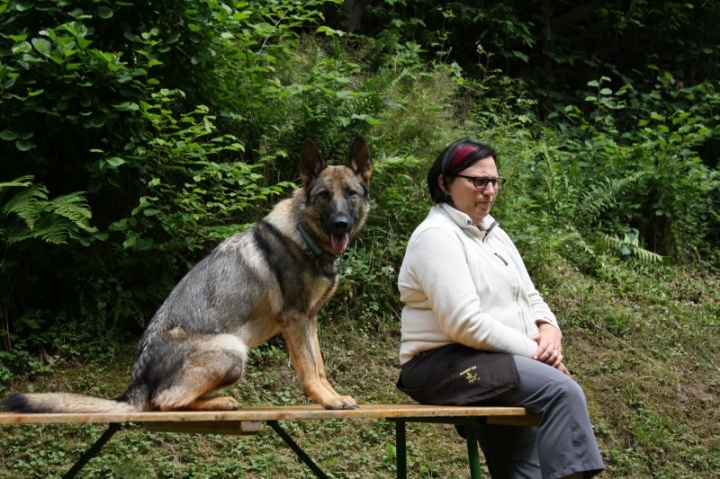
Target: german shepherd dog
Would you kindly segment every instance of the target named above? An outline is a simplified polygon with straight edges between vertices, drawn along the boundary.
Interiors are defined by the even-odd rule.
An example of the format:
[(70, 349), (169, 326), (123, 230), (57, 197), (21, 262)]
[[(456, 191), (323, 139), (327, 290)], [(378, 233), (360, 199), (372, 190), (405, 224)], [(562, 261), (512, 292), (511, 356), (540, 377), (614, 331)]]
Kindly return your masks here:
[(298, 374), (303, 393), (327, 409), (348, 409), (358, 407), (353, 397), (339, 395), (327, 381), (317, 335), (317, 313), (333, 293), (338, 283), (337, 258), (363, 227), (369, 210), (370, 153), (365, 139), (359, 135), (353, 143), (346, 165), (327, 166), (313, 141), (305, 140), (301, 152), (301, 188), (275, 206), (268, 215), (248, 230), (229, 237), (186, 274), (169, 295), (151, 320), (138, 345), (131, 380), (127, 390), (116, 400), (66, 393), (15, 394), (1, 403), (6, 410), (31, 413), (56, 412), (124, 412), (150, 410), (235, 410), (239, 403), (230, 396), (209, 396), (211, 392), (234, 383), (244, 375), (249, 349), (279, 334), (284, 337), (293, 364)]

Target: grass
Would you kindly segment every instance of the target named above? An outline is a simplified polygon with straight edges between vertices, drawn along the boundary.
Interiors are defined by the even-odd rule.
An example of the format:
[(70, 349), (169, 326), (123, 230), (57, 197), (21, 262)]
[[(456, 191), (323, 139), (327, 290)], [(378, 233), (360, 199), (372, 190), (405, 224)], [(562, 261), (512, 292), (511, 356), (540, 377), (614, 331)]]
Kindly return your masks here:
[[(141, 426), (131, 425), (120, 432), (105, 446), (100, 457), (90, 462), (83, 471), (83, 477), (273, 477), (309, 478), (309, 471), (269, 427), (264, 427), (258, 437), (204, 436), (146, 432)], [(286, 430), (331, 477), (356, 478), (395, 477), (394, 424), (383, 420), (301, 421), (282, 424)], [(332, 379), (341, 391), (350, 393), (364, 402), (402, 402), (406, 400), (393, 387), (396, 371), (395, 334), (388, 330), (370, 332), (345, 329), (337, 323), (325, 329), (322, 338)], [(74, 461), (106, 428), (100, 425), (40, 426), (5, 427), (0, 462), (0, 477), (45, 477), (62, 475)], [(281, 404), (302, 404), (308, 402), (301, 395), (281, 340), (277, 339), (254, 350), (246, 379), (228, 391), (247, 405)], [(13, 390), (44, 390), (91, 391), (95, 394), (112, 397), (122, 392), (130, 372), (133, 345), (128, 344), (112, 367), (102, 368), (91, 361), (83, 364), (76, 362), (57, 369), (52, 374), (13, 384)], [(464, 460), (464, 445), (448, 425), (446, 433), (434, 438), (438, 428), (425, 425), (408, 425), (409, 449), (409, 467), (415, 477), (445, 477), (445, 471), (455, 468), (461, 473)], [(347, 348), (353, 342), (358, 348)]]
[[(574, 377), (584, 388), (608, 470), (605, 478), (720, 478), (720, 348), (720, 276), (681, 268), (640, 269), (609, 263), (601, 276), (585, 276), (566, 267), (534, 272), (552, 287), (546, 296), (564, 326), (565, 354)], [(134, 424), (120, 431), (84, 469), (82, 477), (144, 477), (185, 478), (194, 477), (310, 478), (309, 471), (267, 426), (255, 437), (203, 436), (148, 432)], [(331, 380), (342, 393), (350, 393), (364, 403), (408, 402), (394, 387), (398, 368), (399, 325), (394, 315), (363, 322), (339, 314), (344, 299), (338, 297), (321, 318), (321, 339)], [(387, 478), (395, 476), (394, 425), (383, 420), (314, 421), (285, 422), (284, 427), (332, 478)], [(0, 455), (0, 477), (34, 478), (60, 476), (104, 430), (104, 426), (90, 425), (4, 427)], [(11, 385), (10, 390), (64, 390), (113, 397), (121, 393), (130, 374), (134, 344), (124, 344), (110, 364), (79, 359), (56, 367), (53, 373), (18, 379)], [(280, 338), (254, 350), (245, 380), (229, 390), (245, 405), (305, 403)], [(464, 444), (449, 425), (409, 424), (408, 429), (410, 478), (468, 477)]]

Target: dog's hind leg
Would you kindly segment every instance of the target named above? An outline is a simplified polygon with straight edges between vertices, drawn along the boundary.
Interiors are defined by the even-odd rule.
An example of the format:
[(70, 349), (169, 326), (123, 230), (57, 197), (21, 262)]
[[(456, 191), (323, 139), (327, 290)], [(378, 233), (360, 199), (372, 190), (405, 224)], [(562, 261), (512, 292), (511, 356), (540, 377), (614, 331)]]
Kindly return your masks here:
[(212, 335), (190, 340), (183, 345), (187, 349), (178, 368), (169, 380), (164, 382), (155, 392), (151, 400), (152, 406), (161, 410), (231, 410), (236, 409), (240, 406), (235, 399), (229, 396), (219, 397), (208, 397), (207, 394), (215, 390), (233, 383), (242, 377), (247, 359), (248, 347), (237, 337), (230, 335)]

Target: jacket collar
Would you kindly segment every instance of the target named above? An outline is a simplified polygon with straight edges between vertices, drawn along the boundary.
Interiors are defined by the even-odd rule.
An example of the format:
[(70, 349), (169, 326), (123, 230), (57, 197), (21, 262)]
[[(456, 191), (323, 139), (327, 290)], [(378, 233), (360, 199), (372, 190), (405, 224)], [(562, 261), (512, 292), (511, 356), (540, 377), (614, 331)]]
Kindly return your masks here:
[(466, 214), (445, 203), (441, 203), (434, 206), (433, 209), (435, 209), (442, 214), (447, 217), (462, 229), (470, 233), (475, 235), (479, 234), (483, 238), (487, 236), (494, 227), (498, 226), (498, 222), (491, 215), (487, 215), (481, 222), (480, 225), (476, 225), (470, 217)]

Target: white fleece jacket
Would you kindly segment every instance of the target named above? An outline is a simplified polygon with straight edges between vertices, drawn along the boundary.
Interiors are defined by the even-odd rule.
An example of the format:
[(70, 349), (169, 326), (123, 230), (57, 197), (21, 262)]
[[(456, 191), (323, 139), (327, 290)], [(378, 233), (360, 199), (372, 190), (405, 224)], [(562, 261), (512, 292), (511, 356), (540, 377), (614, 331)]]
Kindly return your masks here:
[(538, 344), (527, 336), (538, 331), (536, 321), (550, 323), (559, 329), (556, 318), (535, 287), (513, 242), (489, 214), (478, 228), (467, 215), (446, 204), (438, 204), (431, 209), (426, 219), (419, 225), (410, 238), (399, 276), (400, 300), (405, 303), (401, 317), (401, 336), (400, 363), (404, 364), (418, 353), (453, 343), (461, 343), (480, 350), (502, 352), (532, 357)]

